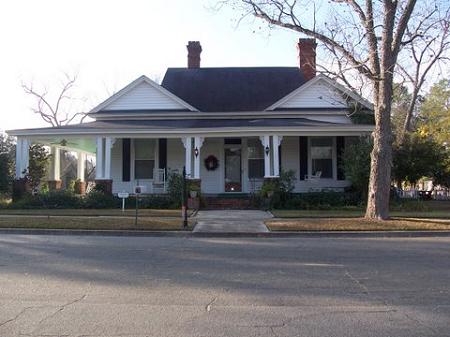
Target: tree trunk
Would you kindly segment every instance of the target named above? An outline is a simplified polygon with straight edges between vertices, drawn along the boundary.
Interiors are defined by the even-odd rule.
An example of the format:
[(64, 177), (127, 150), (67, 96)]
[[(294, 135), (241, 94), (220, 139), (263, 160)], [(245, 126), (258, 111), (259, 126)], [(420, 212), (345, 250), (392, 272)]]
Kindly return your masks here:
[(389, 218), (389, 205), (391, 176), (392, 154), (392, 143), (393, 139), (391, 130), (390, 119), (392, 96), (392, 81), (387, 74), (385, 79), (380, 82), (379, 88), (375, 94), (375, 105), (374, 109), (376, 125), (373, 134), (373, 149), (371, 155), (371, 167), (368, 194), (368, 200), (365, 218), (384, 220)]

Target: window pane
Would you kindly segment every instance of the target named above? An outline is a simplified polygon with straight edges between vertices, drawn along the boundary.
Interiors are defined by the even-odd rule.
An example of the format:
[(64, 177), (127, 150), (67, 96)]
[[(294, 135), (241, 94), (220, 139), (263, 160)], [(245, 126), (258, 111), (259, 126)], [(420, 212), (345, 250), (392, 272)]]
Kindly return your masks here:
[(311, 147), (311, 157), (314, 159), (331, 159), (332, 157), (332, 147)]
[(318, 172), (316, 171), (321, 171), (321, 178), (332, 178), (333, 176), (332, 161), (332, 159), (313, 159), (312, 162), (312, 170), (314, 175)]
[(251, 159), (259, 159), (264, 158), (264, 150), (262, 145), (259, 139), (248, 139), (248, 158)]
[(311, 139), (311, 146), (326, 147), (331, 147), (333, 143), (331, 137), (314, 137), (312, 138)]
[(250, 159), (248, 160), (249, 172), (249, 178), (263, 178), (264, 176), (264, 159)]
[(137, 139), (134, 141), (135, 147), (135, 159), (138, 160), (142, 160), (146, 159), (147, 160), (154, 159), (155, 149), (155, 140), (153, 139)]
[(151, 179), (153, 178), (154, 160), (136, 160), (135, 163), (135, 179)]

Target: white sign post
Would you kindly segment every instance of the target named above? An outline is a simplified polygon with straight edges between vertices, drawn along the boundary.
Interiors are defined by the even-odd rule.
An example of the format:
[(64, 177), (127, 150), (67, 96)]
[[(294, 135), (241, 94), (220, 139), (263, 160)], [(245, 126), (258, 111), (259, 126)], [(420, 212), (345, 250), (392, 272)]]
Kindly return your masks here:
[(119, 194), (118, 192), (118, 197), (122, 199), (122, 212), (126, 211), (125, 210), (125, 199), (129, 197), (129, 193), (125, 192), (120, 192)]

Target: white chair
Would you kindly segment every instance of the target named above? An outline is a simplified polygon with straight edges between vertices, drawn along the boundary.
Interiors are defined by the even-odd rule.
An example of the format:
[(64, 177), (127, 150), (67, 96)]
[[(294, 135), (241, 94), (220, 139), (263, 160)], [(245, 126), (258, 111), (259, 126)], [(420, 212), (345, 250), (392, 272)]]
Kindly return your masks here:
[(315, 174), (309, 175), (305, 175), (305, 180), (308, 181), (313, 182), (317, 182), (321, 177), (322, 171), (316, 171)]
[(166, 192), (166, 174), (165, 169), (155, 168), (153, 172), (153, 180), (152, 182), (153, 192), (157, 192), (164, 193)]

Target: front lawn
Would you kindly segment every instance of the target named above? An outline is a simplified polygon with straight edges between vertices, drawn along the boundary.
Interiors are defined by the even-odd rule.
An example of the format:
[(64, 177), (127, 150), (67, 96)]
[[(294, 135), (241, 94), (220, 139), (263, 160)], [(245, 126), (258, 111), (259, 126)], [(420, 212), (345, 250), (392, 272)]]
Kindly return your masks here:
[[(405, 202), (402, 204), (392, 205), (393, 209), (389, 212), (392, 217), (412, 218), (433, 218), (450, 219), (450, 201), (433, 201), (423, 201), (419, 202), (415, 201)], [(365, 208), (351, 207), (343, 207), (339, 209), (328, 210), (307, 210), (303, 209), (299, 210), (291, 210), (277, 209), (271, 211), (275, 218), (354, 218), (363, 217), (365, 212)]]
[[(139, 217), (137, 226), (135, 226), (134, 217), (116, 217), (96, 216), (92, 217), (86, 216), (23, 216), (18, 215), (16, 216), (0, 216), (0, 228), (27, 228), (50, 229), (79, 229), (102, 230), (152, 230), (156, 231), (175, 230), (183, 230), (181, 217), (176, 218), (156, 217)], [(189, 230), (192, 230), (194, 223), (191, 219), (189, 222)]]
[[(125, 217), (134, 216), (136, 210), (132, 209), (127, 209), (123, 213), (121, 209), (0, 209), (0, 215), (23, 215), (68, 216), (127, 216)], [(181, 209), (139, 209), (137, 213), (141, 216), (154, 217), (181, 217)]]
[(304, 218), (302, 219), (275, 219), (266, 221), (266, 224), (271, 231), (390, 231), (425, 230), (450, 230), (450, 221), (440, 220), (428, 220), (394, 219), (386, 221), (374, 221), (361, 218)]

